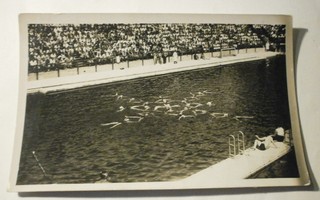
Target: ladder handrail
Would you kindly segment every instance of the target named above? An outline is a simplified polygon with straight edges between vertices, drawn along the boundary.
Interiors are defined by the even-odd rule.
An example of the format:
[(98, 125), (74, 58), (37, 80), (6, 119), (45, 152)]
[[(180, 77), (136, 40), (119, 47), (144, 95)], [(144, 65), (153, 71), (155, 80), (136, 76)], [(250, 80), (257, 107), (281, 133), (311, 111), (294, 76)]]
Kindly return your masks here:
[[(243, 153), (245, 149), (245, 142), (244, 133), (241, 131), (239, 131), (237, 135), (238, 150), (238, 154), (243, 154)], [(240, 136), (241, 134), (241, 138), (240, 140)]]
[[(236, 154), (236, 144), (234, 135), (229, 135), (229, 157), (237, 155)], [(233, 145), (231, 142), (231, 137), (233, 141)], [(233, 154), (232, 151), (231, 146), (232, 148), (233, 146)]]
[(245, 148), (245, 136), (243, 132), (241, 131), (240, 130), (237, 134), (237, 138), (233, 135), (230, 134), (228, 138), (229, 156), (229, 157), (233, 157), (237, 155), (238, 154), (244, 154)]

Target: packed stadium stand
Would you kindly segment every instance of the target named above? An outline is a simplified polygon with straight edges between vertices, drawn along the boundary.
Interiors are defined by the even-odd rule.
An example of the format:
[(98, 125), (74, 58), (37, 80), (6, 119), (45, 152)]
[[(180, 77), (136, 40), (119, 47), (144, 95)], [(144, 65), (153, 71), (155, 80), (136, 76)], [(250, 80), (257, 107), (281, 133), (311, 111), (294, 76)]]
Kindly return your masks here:
[(131, 60), (155, 58), (172, 56), (175, 51), (179, 55), (185, 55), (197, 53), (220, 51), (220, 49), (226, 49), (230, 48), (237, 49), (264, 47), (268, 50), (277, 51), (283, 51), (285, 36), (285, 26), (281, 25), (247, 25), (225, 24), (71, 24), (65, 25), (59, 24), (31, 24), (28, 26), (29, 68), (29, 73), (50, 71), (60, 69), (103, 64)]

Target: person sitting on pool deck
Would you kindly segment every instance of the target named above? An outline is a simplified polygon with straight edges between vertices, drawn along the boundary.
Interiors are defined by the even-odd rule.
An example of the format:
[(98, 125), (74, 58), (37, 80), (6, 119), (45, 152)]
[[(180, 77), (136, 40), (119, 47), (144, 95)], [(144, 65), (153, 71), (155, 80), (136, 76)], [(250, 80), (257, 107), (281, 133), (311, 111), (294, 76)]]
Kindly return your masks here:
[(256, 139), (257, 138), (254, 143), (253, 147), (254, 151), (256, 149), (263, 150), (261, 151), (269, 149), (271, 146), (272, 144), (276, 149), (277, 147), (274, 142), (272, 136), (273, 135), (265, 136), (267, 137), (262, 137), (260, 138), (259, 136), (255, 135)]
[(283, 142), (285, 137), (285, 132), (283, 128), (281, 127), (277, 127), (279, 128), (276, 128), (274, 133), (272, 137), (273, 137), (273, 140), (281, 142)]

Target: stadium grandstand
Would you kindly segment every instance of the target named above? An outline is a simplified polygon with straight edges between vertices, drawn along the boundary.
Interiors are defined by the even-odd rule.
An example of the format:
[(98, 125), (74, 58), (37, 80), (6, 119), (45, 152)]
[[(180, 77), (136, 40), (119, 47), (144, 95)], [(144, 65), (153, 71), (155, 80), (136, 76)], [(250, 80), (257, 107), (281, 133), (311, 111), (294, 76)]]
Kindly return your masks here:
[(285, 37), (285, 26), (281, 25), (247, 25), (225, 24), (176, 24), (171, 24), (64, 24), (29, 24), (28, 29), (28, 42), (29, 64), (28, 73), (43, 72), (76, 67), (99, 65), (117, 62), (144, 59), (152, 59), (157, 60), (161, 63), (165, 62), (166, 57), (172, 56), (175, 52), (179, 55), (189, 55), (226, 50), (234, 50), (263, 47), (272, 51), (284, 51)]

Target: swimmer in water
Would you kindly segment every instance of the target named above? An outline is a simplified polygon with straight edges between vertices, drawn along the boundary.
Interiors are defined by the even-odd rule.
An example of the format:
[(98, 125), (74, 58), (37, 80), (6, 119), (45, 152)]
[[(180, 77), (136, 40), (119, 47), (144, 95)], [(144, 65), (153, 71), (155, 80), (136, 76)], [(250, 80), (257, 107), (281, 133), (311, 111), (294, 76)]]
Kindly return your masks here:
[(192, 100), (198, 100), (197, 96), (191, 92), (189, 93), (193, 96), (189, 97), (183, 99), (186, 100), (194, 101)]
[(185, 103), (185, 107), (191, 108), (191, 103), (189, 102), (188, 101), (185, 97), (184, 100), (180, 101), (183, 103)]
[(142, 113), (137, 113), (139, 116), (146, 117), (150, 115), (154, 115), (153, 116), (155, 115), (153, 113), (145, 112), (140, 112)]
[(146, 105), (144, 107), (145, 111), (149, 110), (150, 108), (150, 106)]
[(240, 121), (242, 119), (252, 119), (255, 117), (253, 116), (236, 116), (232, 118), (235, 119), (238, 121)]
[(207, 94), (211, 94), (213, 93), (206, 90), (205, 90), (201, 93)]
[(165, 103), (162, 105), (156, 106), (154, 107), (154, 111), (156, 111), (160, 112), (159, 109), (171, 110), (172, 108), (170, 104), (169, 103)]
[(210, 115), (216, 118), (224, 118), (229, 116), (229, 114), (227, 113), (211, 113)]
[(187, 106), (182, 109), (184, 110), (181, 110), (179, 114), (182, 115), (183, 115), (183, 112), (185, 112), (189, 110), (189, 106), (188, 108)]
[(100, 179), (97, 181), (103, 182), (101, 181), (107, 182), (111, 181), (111, 178), (107, 171), (102, 171), (98, 174), (100, 175)]
[(178, 116), (178, 113), (175, 113), (176, 109), (175, 111), (174, 108), (179, 108), (180, 106), (181, 105), (176, 105), (164, 104), (164, 108), (168, 110), (165, 111), (165, 114), (174, 116)]
[(189, 107), (192, 108), (196, 108), (201, 106), (204, 104), (198, 103), (190, 103)]
[(130, 98), (129, 101), (129, 103), (142, 103), (142, 100), (138, 100), (134, 98)]
[(144, 107), (144, 111), (146, 111), (150, 109), (149, 102), (145, 102), (142, 104)]
[(155, 106), (154, 109), (154, 111), (158, 111), (158, 109), (165, 108), (165, 106)]
[(170, 115), (174, 116), (178, 116), (178, 114), (173, 112), (175, 111), (172, 109), (170, 109), (168, 110), (164, 113)]
[(125, 121), (127, 123), (136, 123), (140, 122), (143, 118), (144, 117), (138, 116), (125, 116), (124, 122)]
[(165, 103), (167, 104), (164, 104), (164, 108), (166, 108), (168, 110), (172, 109), (171, 105), (169, 103)]
[(190, 114), (188, 115), (194, 114), (192, 109), (191, 108), (186, 106), (186, 107), (183, 108), (179, 113), (179, 115), (185, 115), (186, 112)]
[(168, 103), (169, 101), (169, 99), (163, 98), (162, 96), (158, 97), (161, 98), (157, 100), (153, 103)]
[(181, 99), (181, 102), (187, 104), (188, 102), (186, 101), (188, 101), (185, 97), (182, 101)]
[(115, 95), (109, 95), (117, 98), (115, 99), (118, 100), (125, 98), (124, 97), (124, 95), (118, 94), (118, 93), (117, 91)]
[(150, 107), (149, 106), (137, 105), (135, 106), (131, 106), (130, 109), (140, 111), (146, 111), (150, 109)]
[(146, 102), (141, 105), (137, 105), (129, 107), (133, 110), (144, 111), (146, 111), (150, 109), (150, 105), (149, 107), (148, 102)]
[(117, 100), (123, 99), (124, 95), (118, 95), (117, 98)]
[(193, 102), (191, 102), (189, 103), (186, 98), (180, 102), (187, 104), (185, 106), (189, 108), (196, 108), (203, 105), (204, 104)]
[(196, 116), (200, 114), (205, 114), (208, 112), (205, 110), (204, 110), (197, 109), (193, 110), (194, 115)]
[(204, 93), (199, 91), (199, 92), (196, 93), (196, 97), (206, 96), (205, 95)]
[(111, 126), (110, 129), (112, 129), (122, 124), (121, 122), (111, 122), (109, 123), (101, 124), (101, 126)]
[(206, 105), (210, 107), (213, 105), (216, 105), (214, 104), (210, 101), (211, 102), (207, 102)]
[(124, 108), (126, 107), (120, 106), (118, 110), (115, 112), (121, 112), (126, 109)]
[(183, 118), (194, 118), (196, 116), (192, 115), (179, 115), (181, 116), (177, 119), (180, 120)]
[[(167, 114), (169, 112), (173, 112), (173, 109), (171, 108), (180, 107), (180, 105), (175, 105), (171, 106), (170, 103), (169, 104), (167, 100), (164, 100), (164, 104), (163, 105), (155, 106), (153, 110), (157, 112), (159, 112), (163, 111)], [(161, 109), (163, 110), (158, 110)]]

